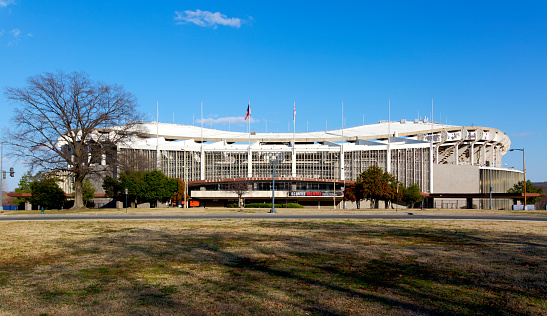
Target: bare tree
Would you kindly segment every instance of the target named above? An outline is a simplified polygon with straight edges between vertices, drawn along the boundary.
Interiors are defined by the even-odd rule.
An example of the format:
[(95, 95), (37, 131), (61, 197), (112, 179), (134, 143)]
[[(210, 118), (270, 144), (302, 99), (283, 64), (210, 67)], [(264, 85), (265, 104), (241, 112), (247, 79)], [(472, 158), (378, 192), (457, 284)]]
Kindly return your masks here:
[(118, 171), (120, 173), (127, 171), (143, 171), (143, 172), (155, 170), (156, 168), (156, 160), (155, 156), (151, 157), (146, 155), (155, 154), (155, 152), (146, 152), (129, 148), (120, 148), (117, 153), (117, 160), (110, 162), (112, 164), (117, 163)]
[(236, 193), (238, 196), (238, 205), (241, 210), (244, 208), (244, 204), (243, 204), (241, 199), (244, 194), (249, 191), (250, 182), (248, 181), (233, 181), (235, 182), (230, 182), (227, 187), (228, 191)]
[(74, 209), (84, 208), (82, 184), (85, 177), (100, 174), (104, 174), (108, 166), (105, 162), (107, 156), (116, 152), (117, 145), (125, 140), (130, 131), (134, 131), (140, 115), (136, 111), (136, 99), (134, 95), (125, 91), (122, 86), (92, 81), (87, 73), (81, 72), (66, 73), (59, 71), (55, 73), (45, 73), (27, 78), (27, 86), (23, 88), (6, 88), (5, 96), (14, 103), (15, 113), (10, 128), (4, 132), (4, 142), (12, 146), (12, 154), (25, 161), (33, 168), (37, 168), (51, 172), (66, 172), (74, 177)]

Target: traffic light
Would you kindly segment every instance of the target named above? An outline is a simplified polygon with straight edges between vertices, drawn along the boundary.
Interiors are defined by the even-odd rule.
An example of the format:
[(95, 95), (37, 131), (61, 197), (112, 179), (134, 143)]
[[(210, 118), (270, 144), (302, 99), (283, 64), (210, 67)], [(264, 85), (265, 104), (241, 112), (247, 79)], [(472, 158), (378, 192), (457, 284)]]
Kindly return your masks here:
[(10, 169), (10, 177), (14, 177), (14, 172), (15, 174), (14, 169), (12, 166)]
[(2, 171), (2, 175), (3, 179), (6, 179), (6, 171)]

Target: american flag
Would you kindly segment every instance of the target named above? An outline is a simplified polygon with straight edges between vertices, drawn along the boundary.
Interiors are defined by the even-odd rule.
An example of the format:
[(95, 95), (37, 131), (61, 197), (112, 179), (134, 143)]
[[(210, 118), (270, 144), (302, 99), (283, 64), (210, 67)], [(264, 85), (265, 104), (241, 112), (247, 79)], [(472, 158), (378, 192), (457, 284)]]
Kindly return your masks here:
[(245, 116), (245, 120), (249, 119), (251, 115), (251, 111), (250, 104), (249, 102), (248, 106)]

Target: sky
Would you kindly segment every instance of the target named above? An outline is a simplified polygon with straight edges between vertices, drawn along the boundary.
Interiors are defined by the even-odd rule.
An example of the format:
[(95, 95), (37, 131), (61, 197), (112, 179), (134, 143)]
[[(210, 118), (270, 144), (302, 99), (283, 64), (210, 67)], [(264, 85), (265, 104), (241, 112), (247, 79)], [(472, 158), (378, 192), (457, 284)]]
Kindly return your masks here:
[[(24, 87), (28, 77), (47, 72), (85, 71), (95, 80), (121, 85), (138, 98), (139, 109), (147, 120), (155, 120), (159, 104), (159, 122), (199, 125), (201, 101), (205, 126), (224, 130), (247, 131), (243, 119), (249, 101), (252, 109), (252, 129), (261, 132), (292, 132), (293, 107), (296, 103), (296, 133), (341, 128), (343, 99), (345, 128), (388, 119), (388, 102), (392, 121), (430, 117), (433, 99), (433, 121), (456, 125), (493, 127), (505, 132), (512, 141), (511, 148), (526, 148), (527, 179), (538, 182), (547, 180), (545, 132), (547, 89), (547, 1), (339, 1), (335, 2), (279, 1), (116, 1), (0, 0), (0, 110), (4, 115), (0, 128), (9, 128), (13, 107), (2, 92), (7, 87)], [(522, 170), (522, 153), (514, 150), (503, 157), (502, 164)], [(17, 177), (8, 179), (9, 190), (14, 188), (25, 168), (5, 156), (4, 171), (15, 165)]]

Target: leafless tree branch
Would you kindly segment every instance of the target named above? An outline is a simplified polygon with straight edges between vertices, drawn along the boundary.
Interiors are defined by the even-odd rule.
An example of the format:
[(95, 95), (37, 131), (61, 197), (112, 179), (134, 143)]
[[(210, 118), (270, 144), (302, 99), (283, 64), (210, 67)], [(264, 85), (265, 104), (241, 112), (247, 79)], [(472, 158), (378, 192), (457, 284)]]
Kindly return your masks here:
[(141, 115), (136, 111), (137, 101), (134, 95), (125, 91), (122, 86), (92, 81), (87, 73), (81, 72), (64, 73), (59, 71), (55, 73), (45, 73), (28, 78), (26, 88), (6, 88), (5, 95), (14, 104), (14, 114), (11, 127), (4, 132), (4, 142), (12, 147), (12, 155), (23, 160), (33, 168), (49, 171), (69, 172), (75, 179), (75, 208), (83, 208), (82, 183), (86, 176), (104, 172), (106, 167), (102, 161), (104, 157), (116, 151), (117, 145), (127, 137), (129, 131), (134, 131)]

